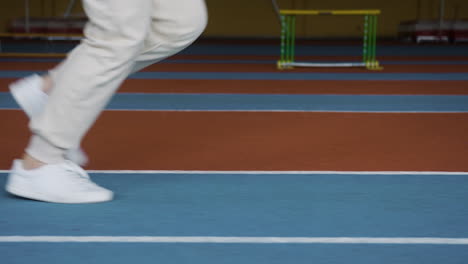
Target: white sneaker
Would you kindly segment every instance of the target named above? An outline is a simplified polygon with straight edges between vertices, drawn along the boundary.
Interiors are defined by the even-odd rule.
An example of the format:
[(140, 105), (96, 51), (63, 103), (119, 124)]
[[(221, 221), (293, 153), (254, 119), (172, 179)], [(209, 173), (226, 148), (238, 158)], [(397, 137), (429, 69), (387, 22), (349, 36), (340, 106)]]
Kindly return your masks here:
[[(29, 118), (33, 117), (38, 114), (43, 110), (48, 99), (48, 95), (42, 91), (43, 81), (42, 77), (36, 74), (27, 77), (19, 80), (13, 83), (9, 86), (11, 93), (16, 101), (25, 112)], [(65, 157), (73, 162), (82, 166), (86, 165), (88, 162), (88, 158), (84, 151), (80, 148), (75, 149), (71, 149), (66, 152)]]
[(113, 192), (97, 185), (91, 181), (88, 174), (79, 166), (68, 160), (63, 163), (55, 164), (48, 164), (36, 169), (30, 170), (25, 170), (22, 165), (22, 160), (15, 160), (6, 184), (6, 191), (14, 195), (30, 199), (55, 203), (93, 203), (109, 201), (113, 199)]

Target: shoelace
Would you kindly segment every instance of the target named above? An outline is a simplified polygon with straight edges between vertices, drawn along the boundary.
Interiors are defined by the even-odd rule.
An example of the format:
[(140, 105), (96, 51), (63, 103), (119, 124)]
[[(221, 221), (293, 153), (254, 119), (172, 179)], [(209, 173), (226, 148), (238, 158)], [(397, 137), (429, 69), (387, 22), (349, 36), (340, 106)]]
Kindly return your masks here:
[(84, 169), (72, 162), (68, 160), (67, 159), (63, 165), (63, 168), (70, 174), (77, 183), (81, 183), (79, 184), (86, 189), (92, 189), (98, 187), (95, 183), (91, 181), (89, 176)]
[(83, 178), (89, 179), (89, 176), (84, 169), (72, 162), (68, 160), (66, 160), (63, 166), (64, 166), (65, 170), (69, 172), (71, 172), (78, 175), (79, 176)]

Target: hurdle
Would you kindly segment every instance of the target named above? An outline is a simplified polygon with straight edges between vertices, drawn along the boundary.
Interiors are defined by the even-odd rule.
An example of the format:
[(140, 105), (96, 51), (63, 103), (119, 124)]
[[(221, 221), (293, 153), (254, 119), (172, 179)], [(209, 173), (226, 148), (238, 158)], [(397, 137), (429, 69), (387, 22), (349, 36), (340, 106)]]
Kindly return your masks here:
[[(281, 49), (280, 58), (277, 62), (278, 69), (291, 69), (295, 67), (364, 67), (370, 70), (379, 70), (383, 69), (379, 64), (376, 58), (376, 46), (377, 24), (377, 16), (381, 13), (380, 10), (279, 10), (281, 22)], [(296, 16), (305, 15), (328, 16), (332, 15), (349, 16), (364, 16), (363, 44), (362, 53), (362, 61), (352, 62), (327, 62), (323, 63), (303, 62), (295, 62), (296, 26)]]

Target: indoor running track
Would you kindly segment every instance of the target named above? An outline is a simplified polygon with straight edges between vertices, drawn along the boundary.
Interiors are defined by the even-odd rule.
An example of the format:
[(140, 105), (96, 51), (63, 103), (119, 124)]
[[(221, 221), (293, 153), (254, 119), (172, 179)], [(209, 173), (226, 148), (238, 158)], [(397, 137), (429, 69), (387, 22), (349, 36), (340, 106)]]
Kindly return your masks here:
[[(215, 47), (201, 43), (165, 62), (133, 75), (124, 84), (84, 141), (84, 146), (93, 161), (87, 166), (94, 180), (116, 192), (116, 200), (110, 203), (83, 205), (50, 204), (15, 198), (3, 192), (0, 198), (0, 263), (247, 263), (425, 263), (467, 263), (468, 257), (468, 118), (468, 59), (465, 46), (449, 49), (436, 46), (410, 47), (380, 46), (385, 70), (380, 72), (352, 69), (300, 69), (289, 72), (277, 72), (269, 46), (253, 45), (223, 46)], [(27, 120), (7, 92), (7, 83), (33, 72), (43, 72), (59, 61), (52, 58), (0, 58), (0, 113), (2, 124), (0, 171), (0, 185), (4, 185), (11, 161), (20, 154), (28, 139)], [(342, 48), (342, 52), (341, 56), (352, 56), (353, 48)], [(312, 54), (305, 52), (303, 58), (311, 58)]]

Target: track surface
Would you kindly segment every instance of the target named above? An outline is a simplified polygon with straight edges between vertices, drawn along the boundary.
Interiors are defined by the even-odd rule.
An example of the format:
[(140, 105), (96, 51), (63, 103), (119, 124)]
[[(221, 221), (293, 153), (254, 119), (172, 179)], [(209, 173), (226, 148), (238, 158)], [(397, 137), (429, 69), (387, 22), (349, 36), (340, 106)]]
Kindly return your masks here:
[[(3, 193), (0, 199), (0, 263), (8, 263), (153, 263), (385, 263), (465, 263), (468, 258), (468, 206), (468, 123), (468, 46), (413, 46), (391, 45), (379, 46), (379, 55), (385, 70), (378, 72), (355, 69), (297, 69), (293, 71), (276, 71), (275, 64), (277, 46), (256, 42), (222, 43), (198, 43), (181, 54), (132, 76), (126, 81), (82, 144), (92, 159), (88, 166), (94, 180), (116, 192), (116, 200), (110, 203), (90, 205), (67, 205), (49, 204), (15, 198)], [(0, 185), (4, 185), (12, 159), (20, 156), (29, 136), (27, 119), (7, 92), (7, 83), (33, 72), (43, 72), (58, 63), (58, 58), (0, 58), (0, 118), (3, 122), (0, 163)], [(298, 54), (302, 60), (351, 60), (358, 58), (359, 46), (303, 45)], [(225, 242), (233, 237), (241, 241), (247, 237), (264, 242)], [(110, 240), (115, 242), (92, 242), (89, 236)], [(297, 237), (307, 239), (307, 243), (294, 242)], [(71, 47), (57, 45), (53, 48), (65, 50)], [(146, 238), (153, 242), (134, 242)], [(17, 46), (28, 51), (31, 46)]]

